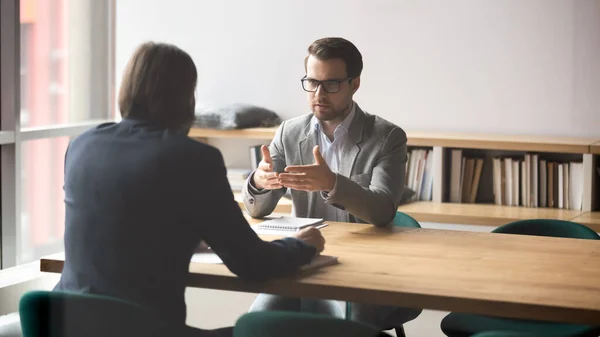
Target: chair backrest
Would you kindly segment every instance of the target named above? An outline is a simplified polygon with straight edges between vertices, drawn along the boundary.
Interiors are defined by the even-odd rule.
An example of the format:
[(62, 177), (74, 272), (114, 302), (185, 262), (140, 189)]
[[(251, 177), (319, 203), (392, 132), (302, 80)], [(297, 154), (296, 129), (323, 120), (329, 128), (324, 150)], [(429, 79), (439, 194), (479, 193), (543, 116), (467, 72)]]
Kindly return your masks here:
[[(481, 332), (470, 336), (473, 337), (547, 337), (549, 336), (532, 333), (519, 332), (509, 331), (488, 331), (484, 332)], [(553, 337), (557, 337), (558, 336), (552, 335)]]
[(254, 312), (246, 314), (240, 317), (235, 324), (233, 337), (279, 337), (283, 336), (290, 337), (329, 337), (333, 336), (356, 337), (369, 337), (380, 336), (380, 331), (376, 328), (352, 321), (321, 315), (294, 312), (270, 311), (263, 312)]
[(99, 295), (84, 294), (63, 292), (31, 291), (22, 296), (19, 305), (19, 311), (23, 337), (68, 337), (87, 336), (91, 337), (110, 336), (155, 336), (163, 335), (170, 328), (159, 317), (159, 315), (143, 307), (121, 300)]
[(421, 228), (419, 222), (407, 214), (398, 211), (395, 216), (393, 220), (393, 225), (396, 226), (404, 227)]
[(527, 219), (513, 222), (499, 227), (492, 231), (494, 233), (520, 234), (527, 235), (543, 236), (571, 238), (599, 240), (600, 236), (593, 230), (583, 225), (574, 222), (551, 219)]

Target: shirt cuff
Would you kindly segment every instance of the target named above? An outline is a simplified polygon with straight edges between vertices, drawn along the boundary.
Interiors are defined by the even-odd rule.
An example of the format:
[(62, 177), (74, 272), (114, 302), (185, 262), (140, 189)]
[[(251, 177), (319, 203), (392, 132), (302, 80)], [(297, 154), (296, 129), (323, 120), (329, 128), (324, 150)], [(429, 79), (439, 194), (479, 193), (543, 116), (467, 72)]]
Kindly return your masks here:
[(337, 188), (338, 174), (335, 174), (336, 177), (333, 188), (332, 189), (330, 192), (321, 191), (321, 197), (326, 201), (333, 199), (335, 197), (337, 190)]

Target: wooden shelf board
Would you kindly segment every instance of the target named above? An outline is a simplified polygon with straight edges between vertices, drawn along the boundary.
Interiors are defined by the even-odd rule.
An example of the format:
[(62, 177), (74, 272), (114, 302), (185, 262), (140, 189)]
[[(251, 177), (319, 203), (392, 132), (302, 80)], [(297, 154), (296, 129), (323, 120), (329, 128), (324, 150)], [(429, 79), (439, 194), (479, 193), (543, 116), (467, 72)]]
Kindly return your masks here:
[[(453, 148), (462, 148), (496, 150), (504, 150), (538, 152), (575, 153), (589, 153), (591, 149), (595, 149), (600, 155), (600, 143), (597, 138), (554, 137), (542, 136), (506, 135), (483, 133), (469, 133), (426, 131), (407, 131), (408, 146), (439, 146)], [(192, 128), (188, 135), (193, 138), (237, 138), (270, 140), (274, 137), (277, 127), (256, 128), (229, 130), (221, 130), (198, 128)]]
[(254, 139), (271, 140), (273, 137), (278, 127), (270, 127), (268, 128), (252, 128), (244, 129), (226, 130), (222, 130), (199, 128), (192, 128), (188, 134), (189, 137), (196, 138), (227, 138)]
[(445, 203), (423, 202), (415, 202), (409, 204), (400, 206), (398, 210), (410, 215), (420, 222), (431, 222), (457, 224), (467, 224), (497, 226), (503, 225), (514, 221), (526, 219), (537, 218), (569, 220), (581, 215), (582, 211), (542, 208), (534, 208), (503, 206), (484, 204), (465, 204)]
[(582, 224), (591, 228), (597, 232), (600, 232), (600, 212), (584, 212), (579, 216), (572, 219), (571, 220), (571, 221), (576, 222)]
[(538, 152), (575, 153), (588, 153), (590, 149), (590, 145), (598, 140), (594, 138), (561, 137), (539, 136), (513, 135), (507, 135), (487, 133), (434, 132), (430, 131), (407, 131), (407, 135), (409, 140), (409, 145), (420, 146), (438, 146), (454, 148), (486, 149), (489, 150), (504, 150)]
[(590, 153), (598, 155), (600, 155), (600, 142), (599, 142), (592, 144), (590, 147)]

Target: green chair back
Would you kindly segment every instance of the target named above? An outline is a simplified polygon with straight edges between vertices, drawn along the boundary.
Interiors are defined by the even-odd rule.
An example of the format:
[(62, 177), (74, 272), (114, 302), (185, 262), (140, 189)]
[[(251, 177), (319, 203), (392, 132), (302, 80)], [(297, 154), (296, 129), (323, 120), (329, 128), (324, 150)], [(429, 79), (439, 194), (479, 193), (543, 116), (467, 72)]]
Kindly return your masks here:
[(593, 230), (583, 225), (568, 221), (549, 219), (527, 219), (513, 222), (499, 227), (492, 231), (494, 233), (498, 233), (517, 234), (555, 237), (600, 240), (600, 236)]
[(395, 216), (392, 222), (394, 226), (406, 227), (417, 228), (421, 228), (419, 222), (407, 214), (398, 211)]
[[(549, 337), (545, 335), (527, 333), (508, 331), (489, 331), (487, 332), (477, 333), (477, 334), (470, 336), (473, 337)], [(559, 337), (557, 336), (552, 336), (555, 337)]]
[(23, 337), (74, 337), (83, 336), (90, 337), (113, 336), (117, 337), (146, 336), (161, 336), (171, 335), (174, 330), (169, 327), (156, 314), (143, 307), (121, 300), (99, 295), (84, 294), (63, 292), (31, 291), (22, 296), (19, 303), (19, 312)]
[(334, 336), (355, 337), (364, 337), (385, 336), (380, 331), (373, 327), (356, 322), (331, 317), (323, 315), (293, 312), (273, 311), (266, 311), (264, 312), (251, 312), (240, 317), (237, 321), (234, 327), (233, 337), (279, 337), (283, 336), (290, 337), (330, 337)]
[[(547, 322), (528, 320), (509, 319), (462, 313), (449, 313), (441, 322), (442, 331), (449, 337), (461, 337), (465, 336), (490, 337), (496, 336), (533, 337), (541, 336), (554, 337), (597, 337), (600, 332), (600, 327), (584, 325)], [(583, 239), (600, 240), (600, 236), (596, 232), (585, 226), (574, 222), (549, 219), (531, 219), (517, 221), (501, 226), (491, 232), (496, 233), (531, 235)]]

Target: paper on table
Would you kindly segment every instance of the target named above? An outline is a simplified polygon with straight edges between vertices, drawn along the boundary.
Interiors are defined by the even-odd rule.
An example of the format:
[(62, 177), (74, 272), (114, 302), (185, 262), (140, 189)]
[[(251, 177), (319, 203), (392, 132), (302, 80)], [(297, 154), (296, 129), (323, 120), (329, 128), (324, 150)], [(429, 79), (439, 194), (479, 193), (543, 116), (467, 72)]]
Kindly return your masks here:
[(218, 255), (213, 252), (202, 252), (200, 253), (196, 253), (192, 256), (191, 261), (192, 262), (198, 263), (215, 264), (222, 264), (223, 262)]

